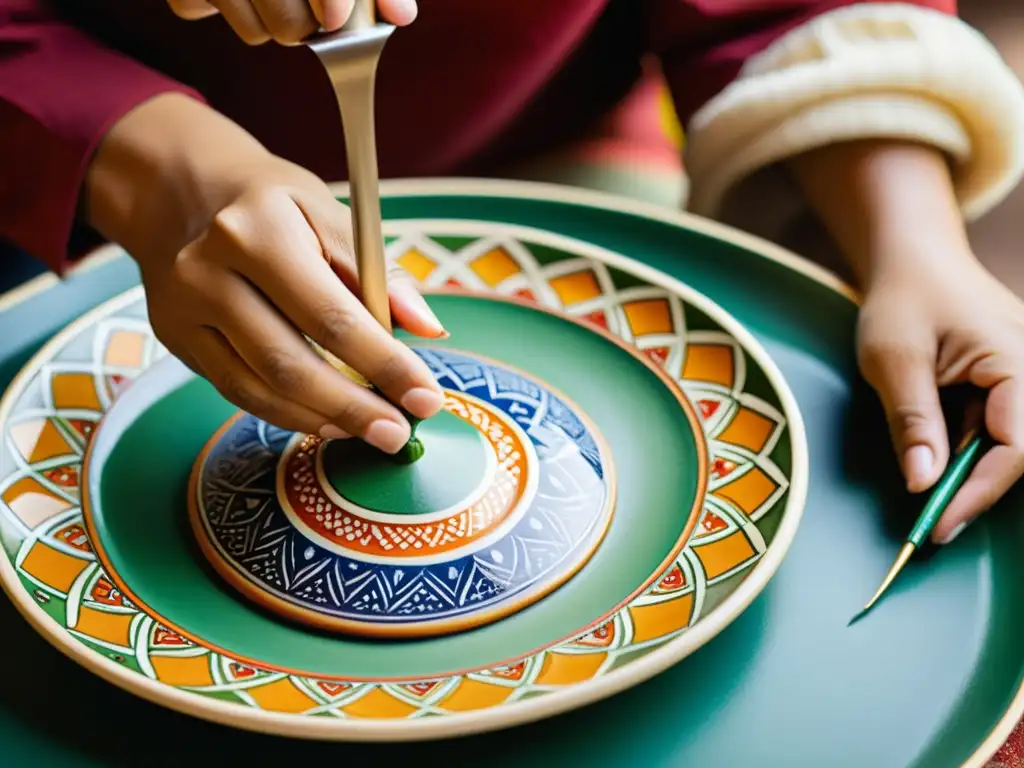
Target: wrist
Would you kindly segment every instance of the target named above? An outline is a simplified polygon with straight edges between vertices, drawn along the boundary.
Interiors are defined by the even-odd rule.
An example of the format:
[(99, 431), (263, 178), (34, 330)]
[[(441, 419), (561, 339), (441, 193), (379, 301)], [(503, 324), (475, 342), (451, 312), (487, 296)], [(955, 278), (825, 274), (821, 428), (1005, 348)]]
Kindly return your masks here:
[(972, 257), (946, 157), (932, 146), (905, 141), (865, 140), (828, 145), (792, 159), (789, 165), (808, 200), (831, 233), (866, 291), (874, 282), (954, 267)]
[(246, 131), (209, 107), (183, 94), (162, 94), (136, 107), (117, 122), (103, 139), (88, 168), (83, 190), (84, 215), (87, 223), (105, 237), (123, 246), (137, 259), (155, 250), (174, 253), (200, 234), (212, 218), (242, 188), (253, 170), (272, 156)]
[(910, 245), (899, 249), (873, 255), (870, 261), (873, 266), (867, 273), (862, 286), (865, 295), (895, 290), (907, 296), (923, 292), (930, 293), (945, 293), (951, 288), (957, 293), (957, 287), (972, 279), (983, 267), (969, 247), (951, 247), (933, 248)]

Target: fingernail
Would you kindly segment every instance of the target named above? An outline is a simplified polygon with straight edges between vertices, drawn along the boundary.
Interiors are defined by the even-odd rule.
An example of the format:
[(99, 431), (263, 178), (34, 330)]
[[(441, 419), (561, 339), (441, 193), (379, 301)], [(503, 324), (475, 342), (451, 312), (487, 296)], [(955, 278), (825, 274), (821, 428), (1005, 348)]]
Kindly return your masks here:
[[(402, 23), (408, 24), (415, 19), (418, 12), (418, 8), (416, 0), (392, 0), (395, 10), (406, 20)], [(395, 19), (396, 23), (400, 20)]]
[(432, 335), (438, 338), (447, 339), (449, 335), (424, 298), (415, 287), (406, 283), (400, 283), (395, 286), (394, 290), (400, 297), (407, 307), (416, 317), (418, 321), (432, 329)]
[(967, 527), (967, 523), (966, 521), (959, 524), (953, 528), (941, 542), (942, 545), (947, 545), (954, 541), (962, 532)]
[(414, 416), (421, 419), (427, 419), (434, 415), (444, 406), (444, 396), (440, 392), (424, 388), (414, 388), (406, 393), (401, 399), (400, 404), (405, 411)]
[(919, 489), (925, 485), (934, 465), (935, 457), (931, 448), (925, 445), (915, 445), (905, 453), (905, 471), (908, 484), (912, 490)]
[(401, 425), (393, 421), (385, 419), (379, 419), (371, 423), (364, 436), (365, 441), (382, 451), (391, 454), (397, 453), (408, 442), (411, 433), (408, 425)]
[(343, 430), (332, 424), (327, 424), (321, 427), (319, 434), (323, 439), (335, 439), (339, 440), (351, 438), (351, 435)]

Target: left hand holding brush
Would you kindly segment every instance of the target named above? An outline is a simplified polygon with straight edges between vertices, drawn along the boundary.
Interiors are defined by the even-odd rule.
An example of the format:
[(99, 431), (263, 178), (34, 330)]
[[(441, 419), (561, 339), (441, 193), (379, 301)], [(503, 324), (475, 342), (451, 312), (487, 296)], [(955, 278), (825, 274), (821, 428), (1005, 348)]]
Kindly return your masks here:
[[(858, 351), (862, 372), (881, 398), (909, 490), (920, 493), (933, 487), (950, 460), (950, 446), (938, 388), (967, 382), (985, 391), (983, 424), (991, 445), (943, 513), (931, 536), (935, 543), (948, 544), (977, 517), (1002, 497), (1024, 472), (1024, 303), (985, 269), (968, 253), (915, 269), (895, 270), (870, 286), (860, 316)], [(960, 424), (952, 425), (954, 435), (962, 432)]]

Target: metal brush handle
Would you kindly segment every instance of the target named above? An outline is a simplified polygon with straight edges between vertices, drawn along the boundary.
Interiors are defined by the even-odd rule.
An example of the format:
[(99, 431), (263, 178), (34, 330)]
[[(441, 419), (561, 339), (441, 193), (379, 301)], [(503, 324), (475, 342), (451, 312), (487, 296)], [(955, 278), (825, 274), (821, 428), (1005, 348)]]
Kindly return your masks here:
[(316, 53), (331, 79), (342, 121), (349, 172), (350, 202), (353, 216), (354, 246), (363, 302), (372, 316), (388, 331), (392, 330), (381, 219), (374, 114), (375, 75), (380, 52), (395, 27), (376, 23), (375, 0), (356, 0), (350, 20), (339, 32), (316, 36), (307, 41), (307, 45)]

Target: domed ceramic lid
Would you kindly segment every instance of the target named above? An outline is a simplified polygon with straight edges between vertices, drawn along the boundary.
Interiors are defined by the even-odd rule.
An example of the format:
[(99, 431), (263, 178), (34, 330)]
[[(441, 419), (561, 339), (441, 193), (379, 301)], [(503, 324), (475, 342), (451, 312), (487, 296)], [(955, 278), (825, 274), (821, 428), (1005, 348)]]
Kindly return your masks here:
[(615, 477), (611, 453), (581, 409), (538, 380), (486, 358), (439, 347), (416, 348), (447, 395), (443, 412), (419, 425), (417, 436), (425, 448), (420, 460), (403, 465), (359, 440), (334, 441), (283, 431), (244, 413), (233, 419), (209, 442), (196, 465), (190, 499), (194, 526), (206, 557), (223, 577), (249, 597), (269, 609), (322, 628), (385, 636), (421, 635), (480, 626), (536, 602), (575, 574), (592, 555), (610, 525), (615, 501)]

